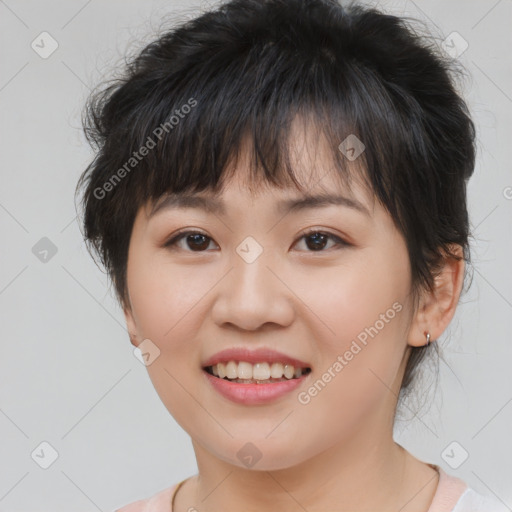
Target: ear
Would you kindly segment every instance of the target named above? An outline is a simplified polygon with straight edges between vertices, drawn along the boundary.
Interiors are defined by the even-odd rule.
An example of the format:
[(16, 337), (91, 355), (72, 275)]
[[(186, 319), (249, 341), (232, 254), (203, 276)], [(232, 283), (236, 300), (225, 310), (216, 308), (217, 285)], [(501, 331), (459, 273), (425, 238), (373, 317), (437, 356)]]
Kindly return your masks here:
[(136, 336), (137, 329), (135, 320), (132, 311), (131, 305), (128, 304), (123, 307), (123, 310), (128, 330), (130, 341), (133, 346), (136, 347), (141, 343), (137, 340), (137, 334)]
[(463, 284), (465, 264), (463, 257), (463, 251), (461, 245), (454, 245), (450, 250), (461, 259), (457, 259), (447, 255), (434, 281), (434, 288), (433, 292), (425, 291), (420, 299), (418, 308), (413, 319), (408, 338), (408, 345), (419, 347), (426, 344), (426, 333), (430, 333), (430, 341), (436, 341), (445, 330), (453, 317), (458, 303)]

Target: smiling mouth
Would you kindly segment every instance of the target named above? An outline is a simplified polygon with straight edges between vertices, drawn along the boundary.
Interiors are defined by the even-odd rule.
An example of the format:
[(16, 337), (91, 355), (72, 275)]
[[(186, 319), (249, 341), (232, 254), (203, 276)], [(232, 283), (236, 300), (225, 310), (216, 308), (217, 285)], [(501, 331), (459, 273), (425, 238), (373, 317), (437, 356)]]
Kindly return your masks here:
[(212, 366), (203, 367), (203, 370), (215, 377), (235, 383), (244, 384), (269, 384), (297, 379), (311, 372), (311, 368), (307, 367), (303, 368), (281, 363), (271, 363), (264, 362), (253, 364), (242, 361), (230, 361), (225, 363), (219, 363)]

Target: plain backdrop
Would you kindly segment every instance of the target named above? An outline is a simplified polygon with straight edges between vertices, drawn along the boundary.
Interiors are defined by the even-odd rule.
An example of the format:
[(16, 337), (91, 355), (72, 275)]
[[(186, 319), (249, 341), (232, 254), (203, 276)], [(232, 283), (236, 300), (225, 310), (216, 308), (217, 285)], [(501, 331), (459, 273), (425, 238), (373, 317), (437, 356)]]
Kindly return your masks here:
[[(150, 42), (165, 15), (180, 21), (197, 15), (208, 3), (130, 0), (8, 0), (0, 1), (0, 149), (1, 162), (0, 215), (0, 320), (1, 342), (0, 371), (0, 511), (108, 511), (156, 492), (197, 472), (191, 441), (162, 405), (141, 362), (134, 356), (121, 313), (108, 286), (106, 276), (97, 268), (84, 246), (77, 221), (74, 200), (75, 183), (93, 155), (80, 130), (80, 114), (89, 90), (121, 63), (124, 54)], [(512, 344), (512, 276), (510, 270), (512, 250), (512, 79), (512, 1), (465, 0), (407, 1), (380, 1), (379, 6), (390, 13), (409, 15), (428, 23), (435, 35), (447, 37), (448, 47), (463, 53), (457, 57), (470, 74), (462, 86), (478, 130), (478, 162), (468, 190), (472, 230), (473, 280), (449, 329), (439, 341), (444, 353), (436, 394), (419, 416), (407, 411), (397, 425), (395, 439), (420, 459), (436, 464), (465, 480), (480, 493), (493, 494), (512, 508)]]

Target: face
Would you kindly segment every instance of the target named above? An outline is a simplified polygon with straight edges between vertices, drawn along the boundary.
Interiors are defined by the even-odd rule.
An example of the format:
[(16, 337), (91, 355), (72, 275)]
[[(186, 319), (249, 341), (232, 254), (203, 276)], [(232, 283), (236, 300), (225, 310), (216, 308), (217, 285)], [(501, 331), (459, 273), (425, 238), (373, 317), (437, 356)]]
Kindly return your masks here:
[[(242, 468), (244, 453), (254, 450), (261, 456), (256, 469), (273, 470), (295, 466), (330, 448), (352, 442), (362, 431), (377, 436), (392, 417), (400, 384), (411, 316), (410, 269), (405, 242), (388, 213), (365, 189), (354, 183), (349, 191), (341, 185), (321, 146), (313, 158), (307, 151), (296, 151), (294, 159), (305, 190), (260, 186), (251, 193), (244, 185), (245, 170), (243, 158), (238, 163), (234, 176), (225, 184), (221, 194), (201, 193), (196, 196), (221, 202), (223, 209), (204, 209), (192, 204), (167, 204), (151, 216), (150, 204), (138, 211), (129, 246), (127, 281), (131, 306), (124, 311), (136, 346), (143, 341), (153, 354), (147, 369), (158, 394), (170, 413), (199, 446), (216, 458)], [(286, 356), (298, 360), (311, 371), (297, 379), (286, 380), (287, 391), (259, 400), (255, 386), (277, 386), (273, 384), (223, 383), (224, 387), (237, 388), (236, 397), (224, 395), (211, 381), (220, 377), (208, 375), (202, 366), (219, 351), (235, 348), (251, 352), (260, 349), (276, 350), (284, 361)], [(290, 203), (307, 195), (329, 194), (346, 198), (337, 204), (320, 204), (286, 209)], [(266, 371), (265, 365), (249, 366), (253, 372)], [(224, 362), (244, 360), (226, 356)], [(263, 364), (271, 358), (260, 356)]]

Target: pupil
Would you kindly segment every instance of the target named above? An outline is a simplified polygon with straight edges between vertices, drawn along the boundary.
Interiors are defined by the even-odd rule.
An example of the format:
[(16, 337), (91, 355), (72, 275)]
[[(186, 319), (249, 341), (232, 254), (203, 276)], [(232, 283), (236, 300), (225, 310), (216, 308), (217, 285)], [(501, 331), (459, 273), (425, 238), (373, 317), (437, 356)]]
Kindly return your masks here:
[[(325, 247), (326, 235), (325, 235), (321, 233), (316, 233), (307, 237), (309, 240), (313, 240), (315, 244), (321, 243), (321, 246), (316, 245), (312, 247), (308, 244), (308, 248), (318, 249), (321, 248)], [(320, 241), (319, 238), (323, 238)]]
[[(195, 248), (201, 250), (201, 249), (205, 249), (208, 245), (205, 235), (197, 234), (193, 234), (188, 236), (189, 241), (191, 239), (193, 240), (193, 244), (191, 248), (193, 249)], [(199, 245), (196, 244), (197, 241), (201, 242), (201, 237), (203, 240), (203, 244)]]

